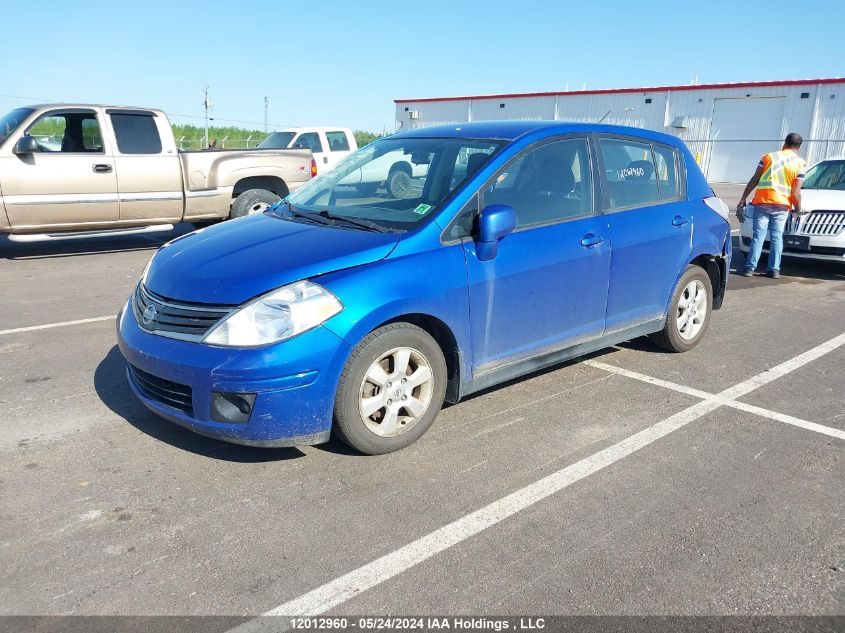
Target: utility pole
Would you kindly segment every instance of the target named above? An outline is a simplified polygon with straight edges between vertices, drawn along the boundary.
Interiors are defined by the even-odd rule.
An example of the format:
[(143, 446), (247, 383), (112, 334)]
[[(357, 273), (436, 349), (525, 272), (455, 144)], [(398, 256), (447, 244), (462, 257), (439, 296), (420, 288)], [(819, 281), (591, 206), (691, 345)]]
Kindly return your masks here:
[(205, 126), (204, 124), (205, 134), (204, 142), (206, 150), (209, 146), (209, 113), (213, 106), (213, 104), (209, 97), (209, 85), (206, 81), (204, 89), (204, 99), (203, 101)]
[(269, 130), (269, 100), (270, 102), (269, 96), (264, 96), (264, 133), (267, 134)]

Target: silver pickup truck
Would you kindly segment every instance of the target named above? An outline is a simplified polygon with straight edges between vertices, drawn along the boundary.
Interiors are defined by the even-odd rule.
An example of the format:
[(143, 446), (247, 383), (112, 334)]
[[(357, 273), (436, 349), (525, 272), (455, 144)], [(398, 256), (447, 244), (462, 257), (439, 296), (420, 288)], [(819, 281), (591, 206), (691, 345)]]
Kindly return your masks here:
[(50, 104), (15, 109), (0, 120), (0, 233), (8, 233), (13, 241), (33, 241), (83, 235), (122, 234), (168, 228), (175, 222), (200, 223), (257, 213), (310, 180), (315, 167), (311, 150), (235, 150), (183, 152), (178, 149), (166, 114), (156, 109), (86, 105)]

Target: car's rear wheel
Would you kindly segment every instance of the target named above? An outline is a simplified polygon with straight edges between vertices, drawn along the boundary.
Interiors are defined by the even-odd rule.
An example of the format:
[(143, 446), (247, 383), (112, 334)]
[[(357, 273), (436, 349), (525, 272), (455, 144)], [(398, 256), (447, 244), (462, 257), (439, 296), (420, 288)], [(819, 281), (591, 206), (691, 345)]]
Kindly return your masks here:
[(261, 213), (281, 199), (278, 195), (270, 191), (262, 189), (250, 189), (240, 194), (233, 202), (229, 217), (231, 219)]
[(674, 352), (685, 352), (696, 346), (703, 336), (709, 324), (713, 294), (711, 281), (706, 271), (697, 266), (690, 266), (681, 277), (674, 294), (664, 329), (650, 337), (656, 344), (666, 350)]
[(373, 331), (353, 350), (340, 378), (334, 412), (334, 431), (345, 443), (366, 454), (383, 454), (404, 448), (422, 436), (433, 423), (443, 403), (447, 379), (447, 369), (443, 354), (438, 344), (427, 332), (409, 323), (392, 323)]

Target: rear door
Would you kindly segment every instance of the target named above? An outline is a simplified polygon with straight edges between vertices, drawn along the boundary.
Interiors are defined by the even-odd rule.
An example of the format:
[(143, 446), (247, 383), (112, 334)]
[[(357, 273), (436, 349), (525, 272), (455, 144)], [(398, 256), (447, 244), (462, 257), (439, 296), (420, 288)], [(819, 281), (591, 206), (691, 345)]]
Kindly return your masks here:
[(676, 281), (688, 260), (691, 251), (692, 223), (691, 208), (685, 198), (685, 177), (679, 152), (674, 148), (640, 139), (597, 134), (596, 139), (602, 166), (602, 201), (613, 247), (605, 331), (611, 332), (663, 317)]
[(511, 363), (558, 349), (600, 335), (603, 331), (610, 266), (610, 242), (603, 218), (595, 213), (589, 144), (586, 137), (575, 136), (557, 139), (533, 146), (505, 165), (479, 194), (479, 208), (492, 204), (508, 204), (514, 208), (517, 218), (516, 230), (501, 241), (497, 256), (489, 261), (478, 260), (473, 240), (464, 240), (469, 285), (473, 375), (477, 377)]
[(39, 144), (39, 152), (16, 156), (4, 163), (3, 185), (5, 202), (8, 218), (13, 229), (28, 229), (93, 225), (115, 222), (118, 218), (118, 204), (114, 157), (102, 134), (103, 121), (100, 113), (93, 109), (65, 109), (58, 108), (42, 115), (25, 130), (25, 134), (33, 136)]
[(120, 203), (120, 220), (125, 222), (140, 221), (174, 222), (181, 221), (184, 203), (184, 197), (181, 164), (175, 145), (171, 146), (169, 142), (171, 135), (162, 133), (161, 127), (170, 125), (165, 119), (150, 111), (138, 110), (112, 109), (107, 112), (116, 143), (115, 155)]

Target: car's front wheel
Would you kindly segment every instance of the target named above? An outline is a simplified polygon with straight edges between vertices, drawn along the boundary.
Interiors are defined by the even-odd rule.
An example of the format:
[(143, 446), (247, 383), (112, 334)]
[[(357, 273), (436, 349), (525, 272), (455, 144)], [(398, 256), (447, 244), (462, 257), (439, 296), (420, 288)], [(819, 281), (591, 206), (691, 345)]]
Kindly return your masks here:
[(420, 438), (433, 423), (443, 403), (447, 379), (447, 368), (443, 354), (437, 342), (423, 329), (408, 323), (391, 323), (375, 330), (365, 337), (352, 352), (339, 381), (334, 410), (334, 431), (345, 443), (366, 454), (382, 454), (402, 449)]
[(652, 340), (663, 349), (674, 352), (685, 352), (698, 345), (706, 330), (710, 319), (713, 291), (709, 276), (705, 270), (697, 266), (689, 266), (677, 285), (663, 331), (651, 335)]

